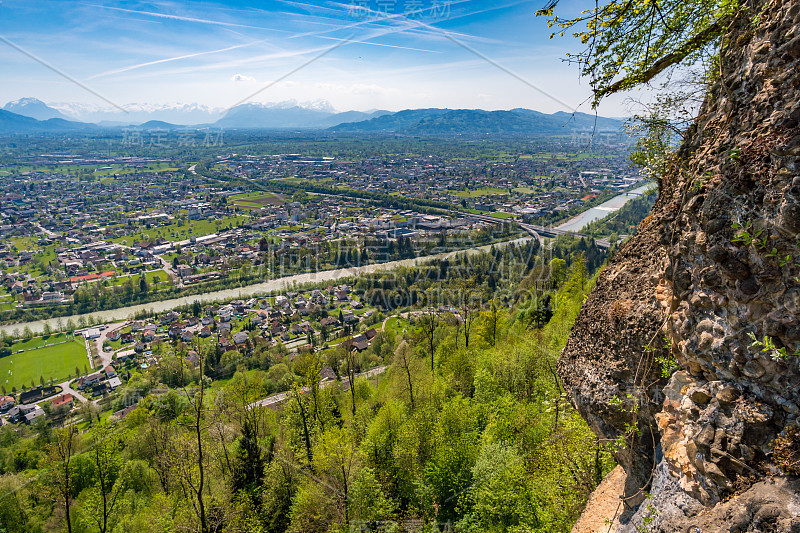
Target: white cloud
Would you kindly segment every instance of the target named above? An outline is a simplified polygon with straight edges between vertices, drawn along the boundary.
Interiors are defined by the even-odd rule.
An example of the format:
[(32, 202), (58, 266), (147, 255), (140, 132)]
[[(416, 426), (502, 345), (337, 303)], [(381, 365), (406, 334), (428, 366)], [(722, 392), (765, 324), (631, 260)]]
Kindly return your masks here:
[(358, 83), (351, 86), (350, 91), (353, 94), (361, 95), (370, 94), (374, 95), (383, 94), (394, 92), (390, 89), (387, 89), (379, 85), (375, 84), (364, 84)]
[(253, 77), (240, 74), (235, 74), (230, 80), (236, 83), (253, 83), (257, 80)]
[(383, 95), (395, 93), (395, 89), (388, 88), (375, 84), (370, 84), (358, 83), (350, 85), (346, 85), (334, 83), (327, 83), (319, 82), (314, 84), (315, 89), (329, 93), (335, 93), (351, 95)]
[(329, 92), (334, 92), (341, 93), (345, 92), (345, 86), (340, 84), (318, 82), (314, 84), (315, 89), (324, 91)]

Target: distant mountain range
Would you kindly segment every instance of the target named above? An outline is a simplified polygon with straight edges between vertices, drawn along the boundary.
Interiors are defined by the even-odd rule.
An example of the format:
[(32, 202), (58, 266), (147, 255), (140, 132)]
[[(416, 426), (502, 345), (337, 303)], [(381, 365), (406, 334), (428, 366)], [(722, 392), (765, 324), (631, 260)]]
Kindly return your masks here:
[(213, 108), (199, 104), (164, 104), (130, 103), (124, 105), (120, 108), (71, 103), (53, 103), (49, 105), (72, 120), (96, 123), (102, 125), (136, 125), (153, 120), (180, 125), (191, 125), (212, 123), (223, 116), (223, 109)]
[(96, 125), (69, 121), (59, 118), (52, 118), (45, 120), (41, 120), (21, 115), (4, 110), (0, 110), (0, 133), (11, 133), (15, 134), (22, 133), (65, 132), (76, 131), (93, 131), (101, 129)]
[(573, 113), (559, 112), (551, 114), (520, 108), (507, 111), (457, 110), (432, 108), (426, 109), (406, 110), (359, 122), (340, 124), (331, 129), (338, 132), (376, 132), (431, 135), (454, 134), (478, 135), (483, 134), (555, 134), (579, 131), (619, 131), (624, 123), (624, 120), (594, 116), (584, 113)]
[[(561, 134), (579, 131), (619, 131), (624, 123), (623, 119), (600, 117), (583, 113), (572, 114), (563, 112), (548, 114), (526, 109), (499, 111), (430, 108), (393, 112), (382, 110), (337, 112), (326, 102), (303, 104), (288, 102), (273, 104), (248, 103), (237, 106), (224, 113), (207, 109), (195, 104), (172, 106), (136, 106), (130, 114), (146, 119), (141, 121), (115, 120), (124, 118), (121, 111), (100, 113), (93, 111), (95, 118), (103, 118), (95, 123), (79, 121), (76, 112), (77, 106), (70, 107), (69, 115), (61, 111), (68, 109), (62, 105), (58, 109), (34, 98), (24, 98), (7, 104), (0, 111), (0, 133), (25, 133), (71, 131), (90, 131), (128, 127), (164, 130), (206, 128), (280, 130), (327, 130), (333, 132), (371, 133), (390, 133), (414, 135), (506, 135)], [(183, 120), (190, 116), (211, 118), (215, 112), (218, 119), (187, 124)], [(175, 122), (160, 118), (166, 115), (179, 118)]]
[(231, 109), (220, 119), (215, 122), (214, 126), (220, 127), (242, 129), (323, 129), (347, 122), (354, 122), (363, 121), (391, 113), (388, 111), (380, 111), (366, 112), (352, 111), (337, 113), (331, 107), (318, 106), (312, 107), (300, 106), (295, 103), (268, 105), (253, 103), (238, 105)]

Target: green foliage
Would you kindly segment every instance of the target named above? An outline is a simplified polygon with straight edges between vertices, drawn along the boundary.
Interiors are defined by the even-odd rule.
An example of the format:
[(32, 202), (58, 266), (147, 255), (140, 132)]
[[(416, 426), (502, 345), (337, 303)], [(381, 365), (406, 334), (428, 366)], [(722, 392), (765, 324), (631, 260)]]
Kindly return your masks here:
[(646, 83), (662, 72), (681, 63), (690, 64), (706, 50), (713, 49), (735, 14), (741, 7), (739, 0), (666, 0), (659, 2), (647, 0), (607, 0), (575, 17), (565, 19), (554, 15), (558, 0), (551, 0), (537, 15), (549, 17), (549, 25), (558, 29), (551, 37), (571, 32), (585, 47), (581, 53), (568, 55), (569, 59), (579, 64), (582, 75), (587, 76), (594, 91), (594, 105), (608, 95)]
[[(762, 352), (768, 353), (773, 360), (784, 360), (789, 357), (790, 353), (785, 346), (776, 345), (775, 340), (769, 336), (764, 336), (763, 340), (759, 340), (753, 332), (749, 332), (748, 337), (753, 341), (750, 346), (756, 348), (760, 348)], [(791, 352), (791, 356), (800, 356), (800, 350), (796, 350), (795, 352)]]
[(640, 434), (640, 429), (638, 425), (638, 415), (642, 399), (641, 393), (638, 391), (634, 393), (627, 393), (623, 399), (617, 396), (611, 397), (610, 404), (621, 411), (630, 415), (630, 421), (626, 423), (623, 432), (615, 439), (614, 444), (615, 449), (619, 450), (627, 447), (631, 440)]
[(680, 367), (672, 351), (672, 341), (668, 337), (664, 337), (664, 351), (656, 356), (655, 360), (660, 366), (662, 377), (668, 378)]
[(647, 179), (655, 180), (660, 184), (663, 177), (667, 172), (674, 143), (674, 133), (669, 124), (668, 120), (656, 115), (645, 120), (641, 119), (628, 125), (628, 133), (637, 138), (636, 144), (629, 157), (632, 162), (641, 168), (644, 175)]
[[(199, 502), (203, 502), (207, 530), (283, 533), (400, 529), (404, 520), (421, 520), (429, 530), (442, 523), (466, 532), (499, 531), (569, 532), (593, 488), (613, 466), (611, 456), (568, 402), (555, 373), (555, 363), (593, 280), (586, 243), (557, 241), (547, 262), (535, 254), (529, 263), (520, 248), (474, 255), (472, 284), (453, 285), (435, 275), (462, 264), (460, 260), (395, 271), (391, 284), (421, 293), (411, 316), (394, 317), (405, 326), (378, 336), (366, 352), (354, 355), (342, 347), (323, 353), (288, 357), (286, 350), (255, 348), (253, 355), (239, 354), (238, 369), (217, 380), (215, 361), (223, 356), (207, 350), (204, 373), (181, 365), (181, 349), (165, 346), (161, 365), (132, 375), (126, 392), (137, 393), (139, 407), (121, 421), (97, 422), (97, 412), (86, 410), (93, 424), (82, 434), (69, 466), (73, 531), (203, 531)], [(45, 471), (55, 433), (44, 428), (23, 428), (17, 433), (0, 428), (0, 485), (10, 496), (0, 500), (0, 526), (12, 531), (66, 531), (64, 519), (49, 501), (33, 498), (25, 485), (30, 476)], [(434, 330), (433, 371), (430, 344), (422, 343), (417, 316), (436, 290), (457, 287), (487, 298), (475, 304), (473, 342), (465, 346), (462, 323), (454, 312), (440, 313)], [(371, 361), (390, 365), (378, 378), (358, 378), (350, 389), (337, 382), (326, 387), (320, 376), (322, 367), (337, 364), (343, 374), (349, 366), (365, 367)], [(548, 298), (549, 317), (534, 328), (528, 328), (527, 297), (530, 290)], [(252, 403), (272, 393), (277, 382), (292, 393), (272, 410)], [(377, 275), (362, 282), (365, 287), (390, 287), (390, 280)], [(499, 292), (516, 280), (525, 280), (508, 293)], [(114, 409), (129, 405), (120, 399)]]
[(755, 246), (756, 248), (764, 250), (767, 246), (768, 238), (763, 229), (757, 229), (753, 228), (751, 221), (747, 220), (744, 224), (736, 223), (732, 224), (732, 227), (736, 232), (732, 242), (742, 244), (748, 246)]

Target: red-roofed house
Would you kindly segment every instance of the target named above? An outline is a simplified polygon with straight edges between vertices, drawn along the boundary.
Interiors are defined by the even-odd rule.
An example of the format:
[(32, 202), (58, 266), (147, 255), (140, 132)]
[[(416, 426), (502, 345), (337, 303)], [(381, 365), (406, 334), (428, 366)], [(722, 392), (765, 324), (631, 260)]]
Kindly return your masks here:
[(74, 400), (73, 396), (68, 393), (59, 396), (53, 399), (51, 403), (53, 408), (59, 408), (57, 407), (67, 406), (68, 408), (72, 408)]
[(5, 411), (9, 409), (15, 405), (15, 399), (11, 396), (0, 396), (0, 411)]
[(70, 278), (70, 281), (73, 285), (86, 282), (91, 282), (112, 277), (116, 275), (116, 271), (109, 271), (101, 273), (94, 273), (81, 276), (74, 276)]

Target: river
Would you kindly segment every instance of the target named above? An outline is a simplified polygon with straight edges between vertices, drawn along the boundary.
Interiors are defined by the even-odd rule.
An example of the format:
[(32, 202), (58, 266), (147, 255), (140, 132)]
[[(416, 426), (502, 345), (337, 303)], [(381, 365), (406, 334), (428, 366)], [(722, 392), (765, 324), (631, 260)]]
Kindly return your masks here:
[[(46, 323), (53, 330), (57, 330), (59, 322), (63, 325), (71, 319), (76, 325), (81, 318), (87, 319), (91, 316), (102, 323), (126, 320), (143, 311), (161, 313), (196, 302), (209, 303), (237, 299), (246, 299), (259, 296), (298, 285), (327, 282), (381, 270), (389, 270), (401, 266), (413, 266), (429, 260), (449, 257), (466, 252), (470, 254), (489, 250), (492, 244), (481, 247), (377, 264), (288, 276), (239, 288), (227, 289), (109, 310), (81, 315), (76, 315), (22, 323), (9, 324), (0, 326), (0, 330), (12, 335), (20, 333), (26, 326), (34, 333), (42, 333)], [(637, 196), (628, 193), (641, 194), (653, 185), (647, 184), (627, 193), (619, 195), (598, 206), (576, 216), (558, 227), (579, 233), (588, 223), (599, 219), (618, 209), (628, 201)], [(533, 237), (525, 237), (497, 244), (493, 246), (506, 246), (511, 243), (528, 242)]]
[(615, 197), (572, 218), (558, 226), (557, 229), (575, 232), (579, 232), (592, 222), (603, 218), (622, 207), (628, 201), (645, 192), (653, 187), (653, 183), (648, 183), (633, 190)]
[(101, 323), (107, 323), (130, 319), (137, 313), (151, 310), (156, 313), (161, 313), (196, 302), (208, 303), (238, 299), (246, 299), (267, 294), (271, 292), (290, 288), (295, 285), (328, 282), (382, 270), (390, 270), (400, 266), (413, 266), (434, 259), (442, 259), (464, 253), (472, 254), (489, 250), (491, 246), (502, 247), (514, 243), (529, 242), (533, 237), (523, 237), (514, 240), (473, 248), (384, 263), (287, 276), (239, 288), (226, 289), (203, 294), (199, 294), (80, 315), (67, 316), (29, 322), (9, 324), (0, 326), (0, 330), (12, 335), (20, 333), (26, 326), (34, 333), (41, 333), (47, 323), (53, 331), (57, 329), (59, 322), (63, 325), (70, 319), (77, 325), (82, 316), (85, 320), (91, 316)]

